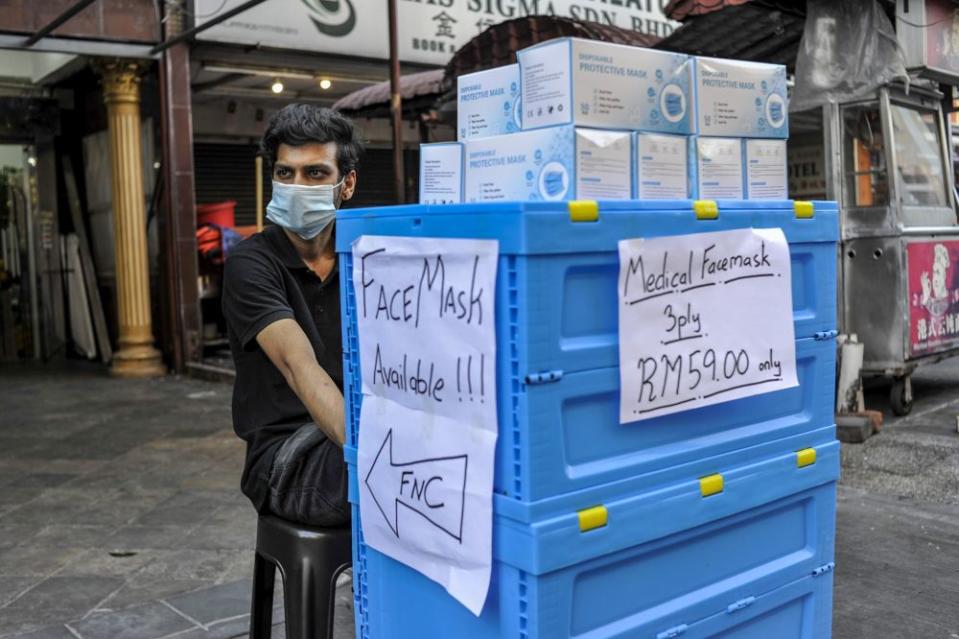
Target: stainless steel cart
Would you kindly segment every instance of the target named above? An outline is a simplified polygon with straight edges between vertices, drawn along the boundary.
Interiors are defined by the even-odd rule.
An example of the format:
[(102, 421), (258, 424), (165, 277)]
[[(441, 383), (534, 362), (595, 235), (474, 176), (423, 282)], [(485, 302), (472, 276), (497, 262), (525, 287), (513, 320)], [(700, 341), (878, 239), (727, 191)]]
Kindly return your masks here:
[(831, 105), (791, 116), (790, 161), (790, 195), (796, 199), (824, 197), (841, 201), (838, 303), (840, 332), (857, 335), (864, 344), (863, 375), (892, 377), (891, 402), (896, 415), (908, 414), (913, 403), (910, 376), (917, 366), (959, 353), (959, 232), (946, 124), (942, 114), (942, 95), (929, 85), (911, 85), (908, 90), (899, 85), (884, 86), (868, 99)]

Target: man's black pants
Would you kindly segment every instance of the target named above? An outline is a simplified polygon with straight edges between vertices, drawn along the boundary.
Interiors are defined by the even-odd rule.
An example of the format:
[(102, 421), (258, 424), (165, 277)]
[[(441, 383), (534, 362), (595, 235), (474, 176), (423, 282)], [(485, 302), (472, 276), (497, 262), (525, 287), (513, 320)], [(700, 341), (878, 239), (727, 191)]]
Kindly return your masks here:
[(310, 422), (300, 427), (276, 452), (271, 470), (269, 482), (269, 511), (284, 519), (309, 525), (329, 527), (344, 525), (350, 521), (350, 508), (347, 498), (347, 473), (342, 449), (326, 437), (314, 423)]

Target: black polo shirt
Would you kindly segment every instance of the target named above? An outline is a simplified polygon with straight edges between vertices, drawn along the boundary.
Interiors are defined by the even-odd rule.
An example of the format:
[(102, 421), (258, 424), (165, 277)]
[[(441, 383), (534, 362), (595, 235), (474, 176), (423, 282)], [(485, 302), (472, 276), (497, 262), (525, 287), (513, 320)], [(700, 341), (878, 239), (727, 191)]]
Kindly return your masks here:
[(232, 407), (235, 433), (247, 442), (246, 461), (240, 487), (260, 512), (267, 503), (269, 474), (276, 450), (297, 428), (311, 419), (305, 407), (287, 383), (281, 372), (256, 343), (256, 335), (271, 323), (286, 318), (293, 318), (304, 331), (320, 364), (342, 391), (342, 358), (339, 277), (336, 267), (324, 282), (302, 261), (293, 245), (279, 226), (272, 226), (234, 246), (225, 263), (222, 302), (223, 312), (227, 322), (229, 340), (236, 368)]

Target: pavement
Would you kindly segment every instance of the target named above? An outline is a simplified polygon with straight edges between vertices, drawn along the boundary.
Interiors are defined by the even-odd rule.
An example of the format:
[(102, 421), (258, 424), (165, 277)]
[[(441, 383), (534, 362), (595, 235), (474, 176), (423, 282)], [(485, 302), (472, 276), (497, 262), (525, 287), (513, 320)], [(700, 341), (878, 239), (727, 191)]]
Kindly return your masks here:
[[(4, 639), (139, 639), (247, 636), (256, 515), (238, 489), (244, 449), (230, 429), (230, 385), (173, 377), (150, 381), (114, 380), (95, 367), (6, 367), (0, 367), (0, 636)], [(884, 431), (862, 444), (843, 445), (838, 507), (833, 638), (838, 639), (959, 639), (959, 358), (920, 370), (914, 378), (915, 406), (908, 418), (892, 418), (883, 385), (867, 393), (867, 407), (885, 411)], [(335, 639), (352, 637), (352, 601), (348, 579), (337, 588)], [(278, 593), (273, 637), (284, 637), (282, 595)]]
[[(56, 368), (0, 366), (0, 637), (23, 639), (87, 639), (220, 638), (248, 636), (256, 514), (238, 488), (245, 447), (231, 431), (229, 385), (172, 377), (149, 381), (113, 380), (96, 367)], [(343, 579), (337, 590), (336, 638), (352, 637), (352, 600), (350, 579)], [(273, 636), (284, 636), (281, 579), (277, 579)]]
[(833, 637), (837, 639), (959, 639), (959, 426), (959, 357), (917, 370), (913, 378), (915, 401), (911, 414), (901, 418), (892, 417), (888, 399), (888, 385), (877, 384), (866, 394), (866, 408), (882, 410), (886, 419), (882, 432), (861, 444), (843, 444), (841, 451), (842, 476), (838, 492), (837, 535)]

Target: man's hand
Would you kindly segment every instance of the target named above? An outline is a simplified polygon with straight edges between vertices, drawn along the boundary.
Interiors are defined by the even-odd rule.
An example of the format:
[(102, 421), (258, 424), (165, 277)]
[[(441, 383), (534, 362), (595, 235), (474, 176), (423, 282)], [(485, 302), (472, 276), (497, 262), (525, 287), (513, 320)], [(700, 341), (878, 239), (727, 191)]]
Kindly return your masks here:
[(299, 325), (292, 319), (286, 318), (272, 323), (257, 334), (256, 341), (276, 367), (280, 370), (290, 387), (306, 407), (312, 418), (328, 438), (342, 447), (345, 441), (344, 408), (343, 396), (327, 372), (319, 365), (309, 340)]

